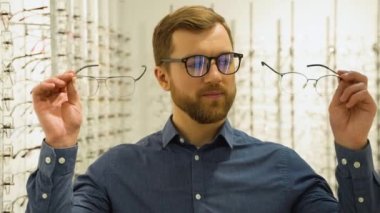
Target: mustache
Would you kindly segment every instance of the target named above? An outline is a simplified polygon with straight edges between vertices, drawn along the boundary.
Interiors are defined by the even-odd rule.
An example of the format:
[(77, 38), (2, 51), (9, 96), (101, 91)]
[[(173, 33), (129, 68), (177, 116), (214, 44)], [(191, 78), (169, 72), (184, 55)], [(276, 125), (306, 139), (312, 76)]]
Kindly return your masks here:
[(218, 91), (224, 94), (228, 93), (227, 92), (227, 89), (223, 86), (219, 84), (213, 84), (211, 85), (212, 84), (208, 85), (202, 88), (198, 91), (198, 95), (202, 95), (202, 94), (214, 91)]

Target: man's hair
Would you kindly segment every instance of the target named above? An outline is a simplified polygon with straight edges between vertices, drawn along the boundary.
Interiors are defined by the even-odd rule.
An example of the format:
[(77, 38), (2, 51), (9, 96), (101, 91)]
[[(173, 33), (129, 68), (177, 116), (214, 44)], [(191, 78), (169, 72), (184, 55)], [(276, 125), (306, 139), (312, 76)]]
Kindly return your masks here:
[(161, 59), (169, 57), (173, 50), (172, 39), (173, 34), (176, 30), (183, 29), (196, 32), (199, 31), (210, 29), (215, 26), (215, 24), (219, 23), (223, 25), (227, 32), (231, 42), (232, 47), (233, 45), (233, 41), (230, 28), (227, 25), (224, 18), (220, 15), (215, 12), (210, 8), (202, 6), (185, 6), (169, 14), (162, 19), (155, 28), (153, 36), (153, 47), (155, 62), (157, 66), (161, 65)]

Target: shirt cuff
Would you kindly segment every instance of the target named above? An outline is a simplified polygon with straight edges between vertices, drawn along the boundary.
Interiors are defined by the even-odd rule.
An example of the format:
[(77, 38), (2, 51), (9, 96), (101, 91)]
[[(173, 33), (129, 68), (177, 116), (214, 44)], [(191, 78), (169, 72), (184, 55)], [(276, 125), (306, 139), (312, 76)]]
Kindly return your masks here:
[(78, 146), (76, 145), (72, 147), (63, 149), (55, 149), (47, 144), (44, 139), (42, 144), (39, 158), (38, 167), (39, 171), (47, 177), (51, 177), (53, 174), (61, 176), (69, 173), (73, 173), (74, 171), (76, 159), (77, 154)]
[(335, 148), (337, 156), (338, 165), (337, 168), (337, 172), (343, 177), (350, 177), (353, 179), (367, 179), (373, 175), (374, 169), (371, 146), (368, 140), (367, 145), (363, 149), (359, 150), (351, 150), (343, 147), (335, 143)]

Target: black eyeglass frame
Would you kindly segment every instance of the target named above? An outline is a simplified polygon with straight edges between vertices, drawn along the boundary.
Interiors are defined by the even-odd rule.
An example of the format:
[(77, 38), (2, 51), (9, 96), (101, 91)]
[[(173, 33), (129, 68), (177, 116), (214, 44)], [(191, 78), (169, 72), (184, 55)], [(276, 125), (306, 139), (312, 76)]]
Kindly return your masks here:
[[(183, 58), (164, 58), (160, 60), (163, 63), (173, 63), (179, 62), (184, 63), (186, 70), (189, 76), (196, 78), (202, 77), (206, 75), (209, 71), (211, 67), (211, 63), (214, 58), (218, 71), (224, 75), (230, 75), (234, 74), (239, 70), (241, 63), (242, 57), (243, 59), (243, 54), (234, 52), (225, 52), (218, 55), (219, 56), (211, 57), (199, 54), (195, 55), (188, 56)], [(207, 71), (202, 75), (198, 76), (195, 76), (191, 74), (190, 73), (187, 66), (187, 61), (191, 58), (196, 57), (199, 56), (205, 57), (208, 61), (207, 67)], [(234, 59), (235, 58), (237, 57), (239, 60), (237, 67), (234, 72), (229, 73), (225, 73), (220, 70), (219, 67), (218, 58), (224, 55), (228, 55), (226, 54), (233, 54)]]

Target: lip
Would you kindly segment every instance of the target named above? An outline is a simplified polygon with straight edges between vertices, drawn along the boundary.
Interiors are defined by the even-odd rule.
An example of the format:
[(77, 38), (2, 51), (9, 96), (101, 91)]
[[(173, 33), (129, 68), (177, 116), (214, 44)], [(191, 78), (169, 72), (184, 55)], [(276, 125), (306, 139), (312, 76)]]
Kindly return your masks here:
[(224, 95), (225, 94), (221, 91), (206, 91), (208, 92), (204, 92), (202, 95), (203, 97), (214, 98), (218, 98)]

